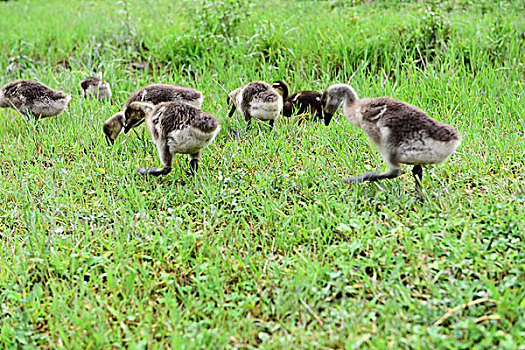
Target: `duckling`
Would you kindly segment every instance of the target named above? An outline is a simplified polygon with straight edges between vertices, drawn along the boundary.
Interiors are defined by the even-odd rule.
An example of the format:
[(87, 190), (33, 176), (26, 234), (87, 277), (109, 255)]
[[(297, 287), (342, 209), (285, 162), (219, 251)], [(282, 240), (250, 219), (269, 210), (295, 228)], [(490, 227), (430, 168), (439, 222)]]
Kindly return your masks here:
[(84, 79), (80, 82), (81, 90), (83, 97), (88, 98), (91, 100), (96, 99), (101, 100), (105, 100), (109, 101), (112, 96), (112, 91), (109, 83), (99, 78), (95, 77), (89, 77)]
[[(134, 102), (145, 102), (154, 105), (164, 102), (181, 102), (200, 109), (203, 102), (203, 93), (190, 87), (185, 86), (162, 84), (153, 84), (144, 87), (131, 94), (124, 106), (124, 111)], [(124, 133), (127, 133), (133, 127), (140, 125), (144, 120), (145, 118), (139, 119), (141, 114), (137, 113), (132, 113), (128, 119), (126, 114), (124, 126)]]
[[(161, 84), (153, 84), (144, 87), (131, 94), (124, 105), (124, 111), (132, 102), (144, 102), (156, 105), (162, 102), (170, 102), (168, 101), (182, 102), (200, 108), (203, 101), (203, 93), (192, 88), (184, 86)], [(115, 131), (124, 129), (125, 134), (133, 127), (139, 125), (145, 120), (143, 119), (138, 120), (130, 119), (121, 120), (113, 116), (105, 121), (103, 130), (109, 142), (113, 143), (116, 138), (120, 133)], [(133, 114), (134, 117), (138, 117), (138, 114)]]
[(55, 90), (39, 82), (30, 80), (18, 80), (5, 84), (0, 90), (0, 108), (6, 108), (11, 107), (26, 117), (32, 116), (36, 119), (55, 116), (61, 113), (67, 106), (71, 100), (71, 96), (62, 91)]
[(440, 163), (446, 160), (450, 155), (454, 153), (461, 143), (462, 138), (461, 134), (449, 125), (436, 121), (420, 109), (405, 102), (388, 97), (367, 98), (359, 99), (353, 88), (345, 84), (334, 84), (327, 88), (321, 99), (324, 112), (334, 114), (344, 100), (344, 114), (350, 122), (364, 130), (380, 152), (391, 170), (381, 173), (371, 172), (348, 178), (348, 182), (374, 181), (395, 178), (400, 174), (400, 164), (414, 165), (412, 172), (416, 182), (416, 188), (419, 192), (421, 188), (422, 172), (422, 165)]
[(283, 81), (276, 81), (271, 85), (276, 91), (280, 93), (283, 98), (283, 116), (290, 117), (294, 115), (310, 114), (313, 119), (324, 119), (325, 125), (329, 125), (332, 115), (323, 112), (321, 101), (322, 94), (317, 91), (306, 90), (297, 92), (289, 96), (289, 89), (287, 84)]
[(264, 121), (269, 121), (270, 128), (273, 128), (275, 121), (280, 115), (283, 105), (283, 99), (281, 95), (273, 89), (271, 85), (262, 81), (255, 81), (246, 84), (229, 93), (228, 98), (228, 103), (231, 109), (228, 117), (232, 117), (237, 107), (247, 123), (247, 129), (251, 126), (252, 117)]
[(134, 120), (145, 119), (147, 127), (156, 145), (163, 168), (149, 168), (141, 167), (134, 169), (141, 174), (149, 174), (154, 176), (165, 175), (171, 171), (172, 156), (176, 153), (189, 154), (191, 159), (189, 166), (191, 175), (198, 170), (198, 161), (201, 155), (201, 151), (213, 141), (220, 129), (217, 119), (210, 114), (188, 104), (175, 102), (164, 102), (157, 105), (141, 102), (133, 102), (125, 109), (125, 118)]
[(124, 127), (125, 116), (123, 112), (118, 112), (104, 122), (103, 131), (109, 144), (113, 144), (115, 139), (116, 139)]

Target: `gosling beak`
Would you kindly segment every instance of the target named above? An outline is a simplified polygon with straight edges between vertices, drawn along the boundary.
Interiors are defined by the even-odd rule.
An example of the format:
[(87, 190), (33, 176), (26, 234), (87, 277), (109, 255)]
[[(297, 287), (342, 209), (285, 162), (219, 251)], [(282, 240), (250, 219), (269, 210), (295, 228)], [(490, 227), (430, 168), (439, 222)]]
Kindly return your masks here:
[(124, 127), (124, 133), (126, 134), (131, 130), (132, 126), (131, 124), (126, 124)]
[(329, 126), (331, 120), (333, 116), (333, 114), (325, 112), (324, 113), (324, 122), (325, 126)]
[(114, 139), (112, 139), (108, 136), (107, 135), (105, 136), (106, 140), (110, 146), (114, 144)]

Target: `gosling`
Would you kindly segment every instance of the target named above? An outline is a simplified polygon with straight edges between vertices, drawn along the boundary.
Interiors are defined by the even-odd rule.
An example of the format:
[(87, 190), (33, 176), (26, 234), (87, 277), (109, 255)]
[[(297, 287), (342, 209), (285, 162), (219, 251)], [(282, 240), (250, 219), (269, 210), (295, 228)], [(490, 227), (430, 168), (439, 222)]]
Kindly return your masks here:
[(297, 92), (289, 96), (289, 86), (283, 81), (274, 81), (272, 86), (283, 98), (283, 116), (290, 117), (293, 115), (298, 115), (309, 114), (311, 119), (317, 120), (321, 119), (324, 120), (325, 125), (329, 125), (332, 117), (329, 113), (324, 113), (321, 103), (322, 94), (318, 91), (306, 90)]
[(114, 143), (114, 141), (118, 136), (121, 132), (124, 127), (125, 117), (123, 112), (118, 112), (104, 122), (103, 129), (106, 139), (110, 145)]
[(419, 193), (421, 189), (422, 173), (422, 165), (441, 163), (454, 153), (461, 143), (462, 138), (461, 134), (449, 125), (436, 121), (420, 109), (405, 102), (388, 97), (369, 98), (359, 99), (353, 88), (345, 84), (335, 84), (328, 87), (322, 96), (321, 101), (325, 113), (334, 114), (344, 100), (344, 115), (352, 124), (364, 130), (382, 155), (390, 170), (385, 172), (370, 172), (345, 179), (349, 182), (373, 181), (396, 178), (400, 173), (400, 164), (413, 165), (412, 173), (416, 181), (416, 188)]
[[(188, 104), (198, 108), (202, 107), (203, 99), (203, 93), (190, 87), (164, 84), (153, 84), (144, 87), (131, 94), (125, 103), (123, 110), (125, 110), (134, 102), (145, 102), (154, 105), (164, 102), (179, 102)], [(123, 129), (124, 133), (128, 133), (131, 128), (140, 125), (145, 119), (127, 119), (121, 120), (112, 116), (103, 124), (108, 126), (104, 130), (106, 137), (112, 144), (120, 132), (105, 133), (110, 130), (114, 131)], [(139, 117), (139, 114), (134, 114), (133, 117)]]
[(274, 90), (270, 84), (262, 81), (255, 81), (246, 84), (229, 93), (228, 98), (228, 104), (231, 108), (229, 115), (230, 119), (234, 114), (237, 108), (247, 123), (247, 128), (250, 129), (252, 118), (264, 121), (269, 121), (270, 128), (273, 128), (275, 121), (279, 116), (283, 107), (283, 98), (278, 92)]
[(81, 92), (83, 97), (91, 100), (95, 99), (103, 101), (103, 100), (110, 101), (112, 96), (112, 91), (109, 83), (99, 78), (95, 77), (89, 77), (84, 79), (80, 82)]
[(125, 118), (136, 120), (140, 118), (145, 119), (148, 130), (157, 146), (158, 152), (163, 168), (151, 168), (139, 167), (134, 169), (142, 175), (147, 174), (155, 176), (168, 174), (171, 170), (172, 157), (175, 153), (190, 154), (189, 173), (194, 175), (198, 169), (198, 163), (202, 150), (212, 142), (220, 129), (217, 119), (210, 114), (204, 112), (198, 108), (187, 104), (175, 102), (164, 102), (155, 106), (151, 104), (142, 102), (132, 102), (125, 111)]
[(39, 82), (30, 80), (18, 80), (5, 84), (0, 90), (0, 108), (13, 108), (28, 119), (31, 115), (36, 120), (42, 118), (55, 116), (64, 111), (71, 99), (70, 95), (62, 91), (55, 90)]
[[(200, 109), (203, 102), (203, 96), (202, 92), (186, 86), (171, 85), (165, 84), (153, 84), (144, 87), (131, 94), (125, 104), (124, 109), (125, 110), (134, 102), (144, 102), (155, 105), (165, 102), (178, 102), (190, 105)], [(144, 117), (138, 120), (139, 114), (130, 114), (131, 117), (125, 117), (125, 122), (124, 133), (128, 133), (131, 128), (139, 125), (144, 121)]]

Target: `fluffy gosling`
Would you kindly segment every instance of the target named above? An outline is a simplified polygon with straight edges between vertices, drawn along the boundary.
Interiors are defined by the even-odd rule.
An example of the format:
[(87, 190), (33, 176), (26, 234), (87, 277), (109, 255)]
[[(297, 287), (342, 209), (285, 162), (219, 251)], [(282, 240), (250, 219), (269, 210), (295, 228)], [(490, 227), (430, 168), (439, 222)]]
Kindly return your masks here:
[(5, 84), (0, 90), (0, 108), (12, 108), (16, 110), (21, 114), (28, 118), (31, 116), (36, 120), (47, 117), (55, 116), (61, 113), (67, 106), (71, 100), (71, 96), (62, 91), (55, 90), (39, 82), (30, 80), (18, 80)]
[[(171, 85), (165, 84), (153, 84), (144, 87), (131, 94), (125, 104), (124, 109), (125, 110), (134, 102), (144, 102), (155, 105), (165, 102), (180, 102), (197, 108), (201, 108), (203, 101), (203, 96), (202, 92), (186, 86)], [(128, 133), (131, 128), (141, 124), (145, 118), (139, 119), (140, 114), (130, 114), (130, 117), (125, 116), (125, 122), (124, 133)]]
[(228, 104), (231, 108), (229, 117), (232, 117), (237, 108), (247, 123), (247, 128), (250, 128), (252, 117), (264, 121), (269, 121), (270, 128), (273, 128), (275, 121), (279, 116), (283, 107), (283, 98), (278, 92), (274, 90), (270, 84), (262, 81), (255, 81), (246, 84), (241, 87), (236, 89), (229, 93), (228, 98)]
[[(164, 102), (179, 102), (188, 104), (200, 108), (203, 102), (203, 93), (190, 87), (164, 84), (153, 84), (144, 87), (131, 94), (125, 103), (123, 110), (125, 111), (130, 104), (134, 102), (143, 102), (155, 105)], [(123, 130), (125, 134), (133, 127), (140, 125), (145, 119), (131, 119), (141, 117), (137, 114), (133, 114), (133, 118), (121, 120), (112, 115), (104, 124), (104, 133), (109, 141), (112, 144), (119, 134), (112, 131)], [(106, 130), (111, 130), (111, 133), (106, 133)]]
[(84, 79), (80, 82), (81, 92), (83, 97), (91, 100), (95, 99), (100, 100), (105, 100), (110, 101), (112, 96), (112, 91), (109, 83), (99, 78), (95, 77), (89, 77)]
[(395, 178), (400, 174), (400, 164), (414, 165), (412, 172), (416, 182), (416, 190), (421, 190), (422, 170), (422, 165), (440, 163), (446, 160), (450, 155), (454, 153), (461, 143), (461, 134), (449, 125), (436, 121), (420, 109), (405, 102), (388, 97), (369, 98), (359, 99), (353, 88), (345, 84), (334, 84), (327, 88), (321, 99), (324, 111), (331, 114), (335, 113), (344, 100), (344, 114), (350, 122), (364, 130), (382, 155), (391, 170), (381, 173), (371, 172), (348, 178), (347, 182), (374, 181)]
[(109, 144), (113, 144), (115, 140), (121, 132), (124, 127), (125, 117), (123, 112), (118, 112), (104, 122), (103, 129), (106, 139)]
[(141, 174), (147, 174), (155, 176), (168, 174), (171, 170), (172, 157), (175, 153), (190, 154), (190, 173), (194, 174), (198, 168), (198, 161), (201, 155), (201, 151), (211, 143), (220, 129), (217, 119), (210, 114), (202, 111), (198, 108), (187, 104), (175, 102), (164, 102), (155, 106), (151, 104), (142, 102), (133, 102), (125, 109), (125, 118), (135, 120), (142, 118), (146, 120), (147, 129), (155, 142), (163, 168), (150, 168), (140, 167), (135, 169)]
[(328, 113), (324, 113), (321, 103), (322, 94), (317, 91), (306, 90), (297, 92), (289, 96), (289, 86), (283, 81), (278, 80), (271, 85), (276, 91), (280, 93), (283, 98), (283, 116), (288, 117), (295, 115), (310, 114), (311, 119), (323, 119), (326, 126), (329, 125), (332, 115)]

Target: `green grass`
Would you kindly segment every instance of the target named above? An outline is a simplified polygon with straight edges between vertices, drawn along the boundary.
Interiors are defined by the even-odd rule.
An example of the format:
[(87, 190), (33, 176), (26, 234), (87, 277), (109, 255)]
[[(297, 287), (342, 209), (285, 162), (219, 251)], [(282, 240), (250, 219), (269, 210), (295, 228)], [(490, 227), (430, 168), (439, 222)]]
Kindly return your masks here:
[[(11, 110), (0, 110), (0, 343), (6, 348), (265, 348), (371, 348), (524, 349), (525, 339), (525, 193), (525, 46), (525, 9), (521, 1), (366, 2), (322, 1), (259, 1), (236, 10), (232, 1), (219, 1), (227, 6), (199, 9), (200, 1), (18, 1), (0, 2), (0, 85), (17, 78), (32, 78), (75, 95), (64, 114), (41, 121), (36, 128)], [(351, 83), (360, 96), (392, 96), (418, 106), (463, 132), (463, 146), (444, 164), (424, 169), (425, 201), (417, 202), (410, 171), (393, 181), (352, 186), (342, 182), (343, 177), (385, 167), (381, 157), (362, 132), (337, 115), (330, 126), (280, 119), (274, 131), (259, 122), (246, 134), (239, 116), (227, 119), (226, 92), (254, 79), (288, 81), (293, 89), (323, 89), (335, 82)], [(187, 156), (176, 156), (173, 172), (163, 178), (145, 178), (132, 173), (134, 165), (159, 166), (157, 153), (144, 127), (118, 138), (114, 147), (107, 147), (101, 131), (102, 122), (119, 109), (131, 91), (151, 82), (189, 84), (205, 93), (203, 109), (216, 115), (223, 127), (215, 142), (204, 152), (198, 176), (193, 180), (184, 176), (188, 161)], [(115, 99), (109, 104), (81, 100), (77, 87), (80, 79), (96, 73), (112, 83)], [(240, 137), (230, 137), (231, 130), (239, 131)]]

